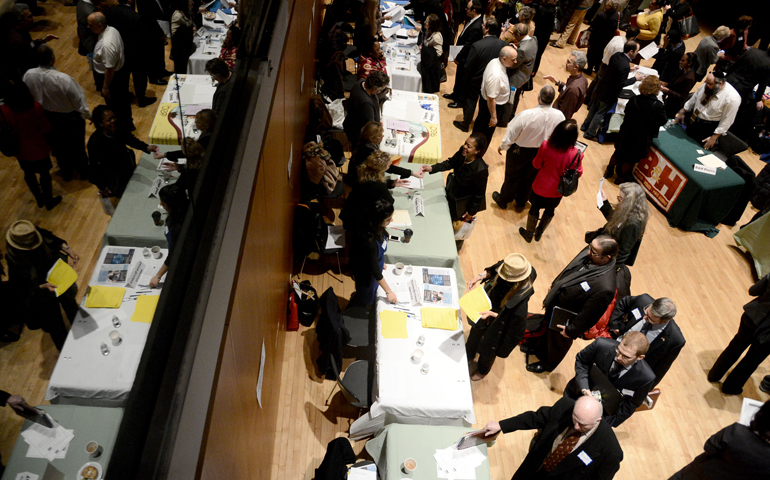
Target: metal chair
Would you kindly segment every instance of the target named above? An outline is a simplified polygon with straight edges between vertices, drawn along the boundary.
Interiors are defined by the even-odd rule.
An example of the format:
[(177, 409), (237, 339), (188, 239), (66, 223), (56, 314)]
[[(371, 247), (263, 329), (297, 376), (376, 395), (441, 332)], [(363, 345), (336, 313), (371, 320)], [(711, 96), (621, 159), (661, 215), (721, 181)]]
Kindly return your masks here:
[[(371, 383), (369, 377), (369, 362), (365, 360), (357, 360), (346, 369), (341, 379), (336, 362), (332, 361), (331, 365), (337, 380), (337, 384), (348, 402), (353, 406), (361, 409), (370, 407), (371, 403)], [(337, 387), (335, 386), (326, 402), (327, 407), (332, 395)]]
[(353, 347), (367, 347), (370, 343), (370, 314), (365, 307), (354, 307), (346, 309), (342, 316), (343, 322), (350, 334), (351, 338), (347, 345)]

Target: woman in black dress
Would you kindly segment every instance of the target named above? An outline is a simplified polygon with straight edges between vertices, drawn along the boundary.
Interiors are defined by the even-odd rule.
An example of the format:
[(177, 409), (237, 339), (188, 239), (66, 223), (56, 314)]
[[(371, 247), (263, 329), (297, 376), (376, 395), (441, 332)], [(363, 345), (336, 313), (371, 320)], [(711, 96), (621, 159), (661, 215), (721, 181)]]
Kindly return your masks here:
[(535, 270), (522, 254), (512, 253), (468, 282), (467, 288), (469, 292), (480, 281), (493, 307), (488, 311), (482, 312), (480, 317), (472, 326), (465, 346), (472, 380), (477, 381), (483, 379), (489, 372), (496, 358), (506, 358), (522, 340), (526, 329), (526, 320), (528, 313), (528, 301), (534, 292), (533, 285), (537, 275)]

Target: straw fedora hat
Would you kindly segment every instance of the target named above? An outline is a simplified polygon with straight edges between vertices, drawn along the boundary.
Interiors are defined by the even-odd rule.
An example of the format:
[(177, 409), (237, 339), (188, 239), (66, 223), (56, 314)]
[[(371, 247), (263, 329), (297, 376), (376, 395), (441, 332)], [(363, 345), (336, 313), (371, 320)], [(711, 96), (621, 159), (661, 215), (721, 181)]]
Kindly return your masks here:
[(12, 224), (6, 235), (7, 243), (11, 246), (21, 250), (32, 250), (40, 246), (43, 240), (41, 235), (32, 223), (26, 220), (19, 220)]
[(523, 280), (530, 276), (532, 267), (530, 263), (525, 256), (519, 253), (512, 253), (507, 256), (502, 264), (498, 269), (499, 276), (504, 280), (510, 282), (515, 282)]

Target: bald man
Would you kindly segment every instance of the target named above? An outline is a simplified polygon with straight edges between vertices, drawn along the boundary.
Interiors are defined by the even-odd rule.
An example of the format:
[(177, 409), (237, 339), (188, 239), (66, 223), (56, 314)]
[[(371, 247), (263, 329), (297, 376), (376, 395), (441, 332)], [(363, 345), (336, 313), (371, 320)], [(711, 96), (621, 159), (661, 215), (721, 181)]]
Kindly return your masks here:
[(479, 132), (485, 135), (488, 144), (490, 143), (498, 121), (498, 115), (502, 113), (503, 106), (510, 100), (510, 87), (507, 69), (512, 68), (517, 59), (517, 50), (510, 46), (501, 48), (497, 59), (489, 61), (484, 71), (480, 93), (478, 114), (474, 123), (473, 132)]
[(602, 418), (602, 404), (592, 397), (584, 396), (575, 401), (566, 397), (559, 400), (551, 407), (542, 407), (535, 411), (526, 412), (516, 416), (499, 422), (491, 421), (484, 428), (487, 437), (492, 437), (500, 432), (507, 433), (520, 430), (541, 430), (525, 459), (513, 476), (512, 480), (548, 479), (571, 480), (611, 480), (618, 470), (623, 457), (623, 453), (612, 429)]

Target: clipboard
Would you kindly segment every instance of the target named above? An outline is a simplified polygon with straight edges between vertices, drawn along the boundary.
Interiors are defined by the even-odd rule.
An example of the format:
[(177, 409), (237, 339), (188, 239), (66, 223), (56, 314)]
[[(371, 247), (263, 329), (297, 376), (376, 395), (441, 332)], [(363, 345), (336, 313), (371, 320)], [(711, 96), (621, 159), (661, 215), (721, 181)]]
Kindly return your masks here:
[(488, 443), (495, 440), (500, 433), (500, 431), (494, 435), (487, 437), (485, 436), (486, 430), (477, 430), (479, 431), (470, 432), (466, 434), (461, 437), (457, 444), (457, 450), (461, 450), (475, 446)]
[(552, 316), (549, 324), (549, 328), (556, 331), (561, 331), (556, 325), (563, 325), (566, 327), (572, 319), (574, 319), (577, 315), (577, 313), (561, 308), (557, 306), (553, 308), (552, 312)]
[(21, 416), (26, 419), (44, 426), (48, 428), (54, 428), (54, 423), (51, 417), (43, 410), (39, 408), (34, 407), (27, 405), (21, 405), (22, 409), (21, 411), (13, 410)]

